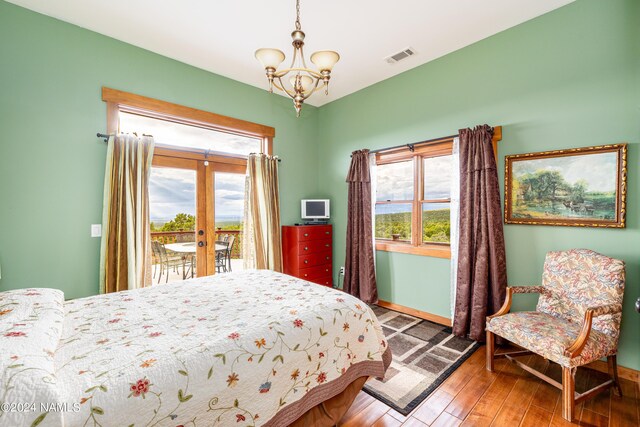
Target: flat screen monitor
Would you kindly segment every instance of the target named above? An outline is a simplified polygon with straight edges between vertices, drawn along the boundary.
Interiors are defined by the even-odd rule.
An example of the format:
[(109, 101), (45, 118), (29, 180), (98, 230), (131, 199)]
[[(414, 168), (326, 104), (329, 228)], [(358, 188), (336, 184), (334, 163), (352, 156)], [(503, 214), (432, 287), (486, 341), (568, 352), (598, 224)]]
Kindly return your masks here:
[(330, 201), (326, 199), (306, 199), (301, 201), (301, 215), (302, 219), (319, 220), (328, 220), (330, 217)]

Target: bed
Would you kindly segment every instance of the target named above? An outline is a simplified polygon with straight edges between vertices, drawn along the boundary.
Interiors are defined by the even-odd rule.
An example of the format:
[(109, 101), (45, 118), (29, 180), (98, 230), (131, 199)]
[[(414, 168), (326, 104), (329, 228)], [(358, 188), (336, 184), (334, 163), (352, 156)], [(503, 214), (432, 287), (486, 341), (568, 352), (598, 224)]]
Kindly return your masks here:
[(50, 289), (29, 289), (0, 292), (0, 425), (81, 426), (269, 426), (334, 424), (348, 407), (368, 376), (383, 377), (392, 356), (376, 318), (369, 306), (343, 292), (270, 271), (255, 270), (202, 278), (141, 289), (66, 301), (61, 291)]

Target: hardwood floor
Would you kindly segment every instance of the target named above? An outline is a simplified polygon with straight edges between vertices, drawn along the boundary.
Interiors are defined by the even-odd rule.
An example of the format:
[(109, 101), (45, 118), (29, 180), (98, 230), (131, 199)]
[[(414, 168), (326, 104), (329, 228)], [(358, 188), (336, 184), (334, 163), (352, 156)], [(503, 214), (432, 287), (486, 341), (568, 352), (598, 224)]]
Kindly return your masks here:
[[(496, 359), (494, 373), (485, 371), (485, 350), (482, 346), (450, 376), (447, 380), (410, 414), (406, 417), (364, 392), (360, 392), (353, 404), (338, 425), (347, 427), (360, 426), (388, 427), (495, 426), (506, 426), (563, 427), (572, 425), (595, 426), (640, 426), (640, 393), (639, 384), (621, 378), (623, 397), (616, 397), (611, 390), (576, 406), (577, 417), (573, 424), (562, 419), (560, 391), (554, 387), (545, 383), (504, 359)], [(593, 370), (580, 368), (576, 380), (576, 389), (581, 392), (606, 379), (606, 374)], [(524, 356), (522, 360), (557, 380), (561, 379), (560, 367), (537, 356)]]

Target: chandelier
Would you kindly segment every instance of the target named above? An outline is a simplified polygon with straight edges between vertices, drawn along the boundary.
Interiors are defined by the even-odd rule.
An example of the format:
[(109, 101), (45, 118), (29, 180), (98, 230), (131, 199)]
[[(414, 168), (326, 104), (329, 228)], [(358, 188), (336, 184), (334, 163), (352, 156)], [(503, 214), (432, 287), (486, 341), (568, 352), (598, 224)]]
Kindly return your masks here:
[[(291, 67), (277, 71), (278, 66), (285, 60), (285, 54), (278, 49), (266, 48), (257, 49), (255, 56), (262, 64), (265, 69), (269, 84), (269, 92), (273, 92), (273, 86), (293, 99), (297, 117), (299, 117), (303, 102), (315, 92), (324, 88), (326, 96), (328, 93), (328, 86), (331, 75), (331, 70), (340, 58), (339, 53), (332, 51), (319, 51), (312, 54), (310, 58), (311, 62), (316, 65), (318, 71), (308, 68), (304, 56), (303, 50), (305, 34), (301, 29), (300, 18), (300, 0), (296, 0), (296, 14), (295, 29), (291, 34), (294, 49)], [(282, 79), (286, 80), (289, 75), (289, 85), (285, 85)], [(322, 80), (323, 84), (319, 85)]]

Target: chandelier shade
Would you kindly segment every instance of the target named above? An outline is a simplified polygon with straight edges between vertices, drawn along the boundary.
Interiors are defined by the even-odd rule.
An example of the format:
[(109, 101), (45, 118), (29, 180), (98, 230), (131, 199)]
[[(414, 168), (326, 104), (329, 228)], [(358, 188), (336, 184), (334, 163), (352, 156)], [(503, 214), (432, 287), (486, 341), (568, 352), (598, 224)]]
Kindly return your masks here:
[(316, 65), (320, 71), (331, 71), (334, 66), (338, 61), (340, 57), (338, 53), (333, 51), (319, 51), (312, 54), (310, 58), (312, 63)]
[[(305, 35), (301, 28), (300, 19), (300, 0), (296, 0), (296, 14), (295, 29), (291, 34), (294, 51), (290, 67), (278, 70), (279, 65), (285, 60), (285, 55), (282, 51), (272, 48), (263, 48), (256, 50), (255, 56), (261, 63), (265, 70), (269, 85), (269, 91), (273, 93), (273, 87), (283, 92), (292, 98), (298, 118), (302, 107), (305, 100), (318, 90), (324, 89), (326, 95), (328, 95), (328, 88), (332, 70), (341, 57), (337, 52), (326, 50), (313, 53), (310, 58), (312, 63), (316, 66), (317, 70), (309, 68), (306, 63), (303, 50)], [(285, 82), (288, 80), (288, 84), (283, 83), (283, 77)]]
[(261, 62), (264, 68), (272, 68), (275, 70), (285, 59), (285, 54), (281, 51), (277, 49), (264, 48), (258, 49), (255, 53), (255, 57)]

